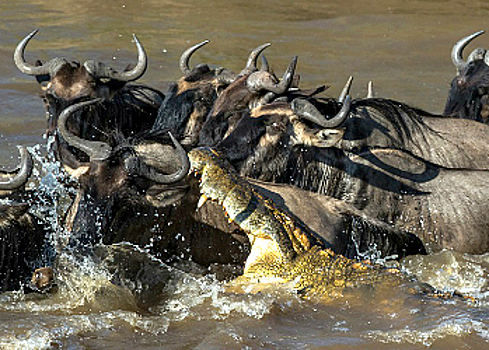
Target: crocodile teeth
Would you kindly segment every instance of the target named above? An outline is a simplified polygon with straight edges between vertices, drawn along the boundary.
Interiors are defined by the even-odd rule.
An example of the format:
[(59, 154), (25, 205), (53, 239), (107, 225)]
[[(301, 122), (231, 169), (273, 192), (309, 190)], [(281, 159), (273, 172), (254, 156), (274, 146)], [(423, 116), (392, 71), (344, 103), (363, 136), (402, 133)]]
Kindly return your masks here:
[(199, 209), (204, 205), (208, 198), (208, 197), (202, 194), (199, 199), (197, 206), (198, 210)]

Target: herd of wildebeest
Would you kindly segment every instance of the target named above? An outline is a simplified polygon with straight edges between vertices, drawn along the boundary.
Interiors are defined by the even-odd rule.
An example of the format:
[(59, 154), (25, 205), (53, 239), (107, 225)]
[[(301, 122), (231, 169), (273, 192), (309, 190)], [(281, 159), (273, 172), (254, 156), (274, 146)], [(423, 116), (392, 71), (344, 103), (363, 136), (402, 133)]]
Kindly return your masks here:
[[(270, 45), (264, 44), (251, 51), (245, 67), (238, 73), (222, 67), (212, 68), (206, 64), (191, 66), (189, 62), (193, 53), (209, 42), (205, 41), (184, 51), (179, 62), (183, 76), (165, 92), (134, 82), (143, 76), (147, 67), (146, 53), (135, 35), (138, 63), (120, 72), (94, 59), (82, 63), (57, 57), (45, 62), (27, 63), (23, 53), (37, 30), (25, 37), (14, 50), (14, 63), (22, 73), (35, 77), (41, 88), (48, 115), (46, 134), (55, 139), (51, 150), (70, 178), (76, 194), (62, 220), (62, 229), (70, 234), (62, 249), (85, 253), (90, 246), (128, 242), (142, 247), (166, 264), (189, 260), (211, 271), (218, 266), (234, 266), (236, 275), (243, 268), (254, 243), (216, 204), (200, 195), (198, 176), (188, 173), (192, 166), (188, 154), (196, 149), (208, 149), (230, 164), (242, 179), (313, 235), (316, 244), (346, 258), (359, 261), (366, 258), (401, 258), (411, 254), (425, 254), (447, 249), (470, 254), (489, 253), (489, 58), (485, 49), (476, 49), (464, 61), (463, 50), (481, 31), (461, 39), (452, 49), (452, 59), (458, 72), (452, 82), (443, 115), (435, 115), (398, 101), (373, 96), (371, 91), (366, 98), (350, 99), (351, 78), (338, 99), (325, 96), (326, 87), (300, 88), (295, 56), (280, 79), (274, 74), (262, 52)], [(42, 279), (50, 268), (33, 271), (42, 261), (53, 234), (51, 226), (28, 209), (36, 205), (35, 189), (24, 189), (34, 167), (29, 151), (20, 146), (21, 161), (18, 170), (0, 173), (0, 194), (6, 199), (0, 207), (0, 291), (45, 288)]]

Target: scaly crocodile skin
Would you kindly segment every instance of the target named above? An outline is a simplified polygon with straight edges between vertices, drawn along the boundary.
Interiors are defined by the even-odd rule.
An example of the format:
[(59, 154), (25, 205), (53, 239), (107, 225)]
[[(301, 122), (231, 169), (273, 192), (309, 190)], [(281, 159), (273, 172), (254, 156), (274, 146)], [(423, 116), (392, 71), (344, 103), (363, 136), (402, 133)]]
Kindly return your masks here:
[(344, 288), (366, 285), (374, 285), (385, 282), (392, 286), (400, 284), (409, 280), (400, 270), (366, 262), (361, 262), (341, 256), (322, 246), (313, 236), (301, 229), (299, 225), (285, 213), (277, 208), (272, 201), (262, 196), (253, 189), (251, 185), (238, 175), (233, 169), (215, 150), (208, 148), (198, 148), (190, 151), (191, 171), (200, 177), (201, 204), (208, 199), (214, 200), (221, 205), (231, 221), (235, 222), (247, 234), (252, 246), (251, 252), (246, 263), (243, 276), (239, 276), (240, 283), (260, 283), (266, 282), (288, 284), (305, 296), (328, 297), (339, 295)]

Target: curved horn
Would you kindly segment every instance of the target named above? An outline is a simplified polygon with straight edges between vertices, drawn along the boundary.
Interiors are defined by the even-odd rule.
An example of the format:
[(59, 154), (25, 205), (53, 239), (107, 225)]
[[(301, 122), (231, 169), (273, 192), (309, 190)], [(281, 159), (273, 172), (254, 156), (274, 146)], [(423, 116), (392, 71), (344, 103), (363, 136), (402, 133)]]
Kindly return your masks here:
[(158, 183), (167, 184), (177, 182), (184, 178), (188, 174), (190, 167), (190, 162), (185, 150), (172, 134), (171, 132), (168, 132), (171, 139), (177, 151), (177, 153), (181, 161), (181, 168), (173, 174), (163, 174), (155, 168), (146, 164), (138, 157), (132, 157), (125, 159), (125, 170), (130, 174), (136, 174)]
[(82, 102), (68, 107), (63, 110), (60, 115), (57, 124), (59, 132), (70, 146), (78, 148), (87, 154), (91, 160), (105, 160), (110, 156), (112, 149), (108, 144), (103, 142), (86, 140), (74, 135), (67, 130), (66, 123), (69, 117), (75, 112), (85, 107), (102, 101), (102, 99), (95, 99), (88, 101)]
[(260, 71), (255, 74), (250, 75), (247, 81), (248, 88), (253, 91), (257, 92), (261, 90), (267, 90), (272, 92), (276, 94), (282, 94), (288, 90), (293, 80), (295, 70), (297, 63), (298, 56), (295, 56), (284, 73), (282, 80), (278, 83), (272, 80), (271, 75), (267, 72)]
[(132, 81), (136, 80), (142, 76), (145, 72), (147, 68), (147, 56), (144, 49), (142, 45), (135, 34), (133, 34), (133, 39), (137, 47), (138, 53), (138, 62), (135, 67), (131, 71), (123, 72), (119, 74), (121, 80), (128, 81)]
[(250, 53), (246, 66), (239, 74), (239, 76), (247, 75), (257, 70), (256, 63), (257, 65), (257, 59), (261, 52), (271, 45), (270, 43), (266, 43), (256, 48)]
[(460, 40), (453, 46), (451, 54), (452, 61), (457, 69), (459, 73), (465, 68), (467, 64), (463, 59), (463, 51), (466, 46), (475, 38), (486, 32), (482, 30), (475, 33), (465, 37)]
[(338, 102), (343, 103), (346, 97), (347, 96), (349, 95), (352, 84), (353, 78), (353, 76), (350, 76), (345, 85), (338, 99)]
[(142, 45), (135, 34), (133, 34), (133, 39), (137, 47), (138, 53), (138, 61), (136, 65), (132, 70), (123, 72), (120, 73), (107, 66), (103, 63), (92, 60), (89, 60), (84, 63), (84, 66), (91, 75), (97, 78), (106, 78), (115, 79), (121, 81), (133, 81), (139, 79), (145, 72), (147, 68), (147, 56), (144, 49)]
[(374, 98), (374, 94), (373, 83), (372, 81), (369, 81), (367, 89), (367, 98)]
[(30, 75), (39, 75), (50, 74), (50, 67), (45, 65), (39, 66), (35, 66), (28, 64), (25, 60), (24, 55), (25, 49), (28, 43), (37, 33), (39, 29), (35, 29), (22, 40), (17, 46), (14, 52), (14, 62), (17, 67), (22, 73)]
[(329, 119), (326, 119), (313, 104), (305, 99), (299, 98), (293, 100), (291, 104), (292, 110), (300, 117), (311, 121), (325, 128), (335, 128), (342, 124), (347, 117), (349, 113), (351, 102), (350, 97), (347, 95), (345, 98), (343, 105), (340, 111), (333, 117)]
[(189, 48), (182, 53), (179, 64), (181, 70), (183, 74), (188, 75), (191, 71), (189, 64), (190, 57), (191, 57), (193, 53), (203, 46), (210, 42), (209, 40), (206, 40)]
[(0, 190), (14, 190), (22, 186), (26, 183), (32, 172), (33, 166), (32, 156), (25, 147), (21, 146), (17, 146), (21, 157), (20, 163), (18, 166), (18, 170), (4, 174), (0, 175)]

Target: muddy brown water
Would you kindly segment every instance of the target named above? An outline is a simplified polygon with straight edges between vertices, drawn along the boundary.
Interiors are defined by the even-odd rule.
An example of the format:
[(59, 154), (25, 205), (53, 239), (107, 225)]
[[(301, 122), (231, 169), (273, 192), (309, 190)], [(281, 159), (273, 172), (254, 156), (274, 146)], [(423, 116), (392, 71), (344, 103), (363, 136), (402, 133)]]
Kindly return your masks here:
[[(274, 70), (280, 75), (294, 56), (298, 54), (302, 88), (330, 84), (329, 95), (337, 96), (348, 76), (354, 75), (353, 96), (365, 96), (368, 81), (373, 80), (377, 96), (394, 98), (436, 113), (441, 113), (455, 69), (450, 60), (451, 46), (463, 36), (488, 27), (489, 4), (485, 1), (430, 0), (326, 1), (166, 1), (162, 0), (68, 1), (21, 0), (0, 2), (0, 164), (12, 167), (17, 158), (15, 144), (44, 147), (45, 111), (35, 79), (20, 73), (13, 65), (12, 54), (17, 43), (35, 27), (41, 30), (28, 47), (25, 58), (30, 62), (61, 56), (76, 60), (99, 59), (120, 70), (137, 56), (130, 36), (136, 32), (149, 56), (149, 68), (141, 82), (163, 90), (167, 81), (179, 79), (178, 59), (184, 49), (205, 39), (212, 41), (192, 58), (191, 65), (203, 62), (237, 71), (243, 67), (250, 49), (268, 41), (273, 44), (265, 53)], [(424, 281), (446, 290), (459, 290), (476, 298), (476, 304), (459, 300), (443, 301), (405, 294), (401, 289), (388, 298), (372, 297), (365, 293), (324, 304), (303, 300), (282, 290), (258, 295), (236, 295), (225, 293), (222, 285), (209, 277), (184, 275), (175, 280), (173, 293), (149, 310), (138, 310), (124, 290), (111, 285), (105, 272), (83, 267), (56, 295), (51, 297), (10, 293), (0, 294), (0, 347), (8, 349), (47, 348), (78, 349), (118, 349), (122, 348), (161, 349), (414, 349), (430, 347), (434, 349), (489, 349), (489, 255), (473, 256), (444, 252), (432, 256), (410, 258), (403, 262), (404, 267)], [(46, 186), (59, 187), (49, 169), (38, 175)], [(489, 47), (489, 36), (481, 36), (467, 51), (479, 46)]]

